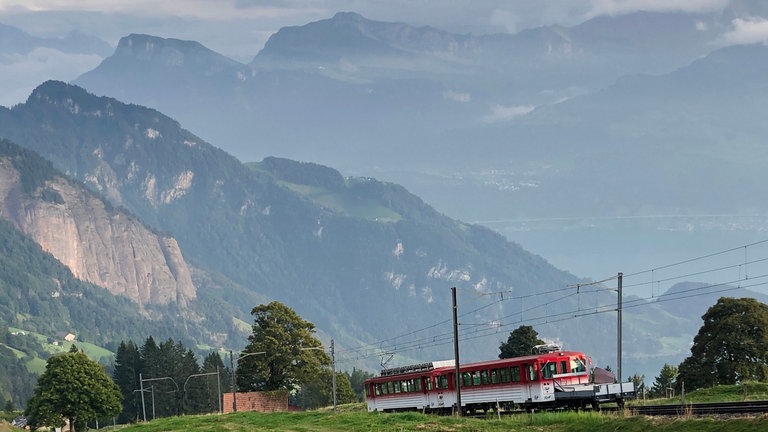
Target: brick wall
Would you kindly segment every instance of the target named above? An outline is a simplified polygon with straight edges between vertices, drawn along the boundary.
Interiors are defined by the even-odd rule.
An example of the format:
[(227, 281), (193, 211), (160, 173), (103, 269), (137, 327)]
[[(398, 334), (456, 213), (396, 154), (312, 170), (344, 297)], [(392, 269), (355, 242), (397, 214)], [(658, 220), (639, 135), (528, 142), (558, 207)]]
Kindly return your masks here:
[[(236, 392), (237, 402), (237, 412), (251, 411), (266, 412), (289, 411), (288, 400), (288, 394), (285, 392)], [(224, 393), (222, 409), (224, 414), (233, 412), (233, 400), (232, 393)]]

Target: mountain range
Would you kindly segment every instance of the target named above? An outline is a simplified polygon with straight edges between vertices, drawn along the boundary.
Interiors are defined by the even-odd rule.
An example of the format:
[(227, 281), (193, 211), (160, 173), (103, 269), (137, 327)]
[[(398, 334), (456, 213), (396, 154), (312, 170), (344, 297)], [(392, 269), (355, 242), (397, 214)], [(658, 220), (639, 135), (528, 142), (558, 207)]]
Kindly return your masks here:
[[(49, 80), (33, 90), (26, 102), (0, 110), (0, 136), (3, 140), (2, 217), (6, 229), (40, 245), (39, 256), (52, 256), (75, 277), (105, 297), (97, 303), (116, 318), (126, 315), (111, 303), (125, 301), (138, 312), (136, 331), (111, 331), (109, 337), (144, 339), (153, 322), (167, 335), (182, 330), (205, 349), (237, 349), (245, 343), (251, 307), (271, 299), (283, 301), (319, 327), (323, 339), (336, 339), (342, 366), (373, 368), (394, 354), (396, 362), (450, 357), (450, 286), (461, 289), (462, 350), (481, 360), (495, 356), (499, 341), (518, 325), (533, 323), (542, 336), (591, 353), (599, 363), (615, 361), (614, 294), (606, 289), (578, 290), (586, 280), (559, 269), (488, 228), (458, 220), (540, 217), (567, 212), (574, 215), (633, 215), (714, 213), (763, 214), (766, 210), (759, 200), (764, 129), (766, 49), (763, 45), (724, 46), (720, 38), (731, 20), (745, 13), (733, 7), (722, 14), (646, 13), (597, 18), (571, 28), (551, 26), (510, 35), (456, 35), (433, 28), (372, 21), (348, 11), (315, 23), (279, 30), (249, 64), (235, 62), (195, 42), (136, 34), (123, 37), (112, 55), (72, 84)], [(721, 295), (763, 297), (738, 286), (677, 285), (657, 299), (627, 298), (633, 307), (625, 312), (625, 373), (655, 373), (664, 362), (679, 363), (699, 326), (701, 314)], [(66, 324), (89, 340), (103, 343), (91, 325), (72, 320)], [(43, 317), (32, 307), (23, 319), (6, 313), (6, 325), (16, 327)], [(22, 283), (5, 281), (9, 290), (23, 290)]]
[[(594, 353), (596, 359), (611, 359), (615, 325), (608, 313), (615, 299), (603, 290), (578, 292), (571, 288), (584, 281), (556, 268), (486, 228), (456, 221), (438, 213), (400, 186), (370, 178), (342, 177), (336, 170), (315, 164), (270, 157), (257, 164), (243, 164), (180, 127), (179, 123), (154, 110), (87, 93), (83, 89), (59, 82), (47, 82), (36, 89), (25, 104), (0, 110), (0, 135), (50, 159), (49, 173), (25, 187), (23, 163), (5, 175), (4, 218), (70, 269), (74, 275), (133, 302), (139, 311), (160, 308), (156, 313), (143, 312), (148, 319), (182, 325), (199, 344), (223, 350), (244, 343), (250, 307), (272, 298), (286, 303), (318, 326), (325, 338), (334, 337), (348, 352), (340, 358), (348, 364), (370, 365), (380, 356), (395, 352), (400, 359), (446, 356), (450, 346), (450, 286), (458, 286), (465, 297), (491, 298), (484, 307), (462, 304), (462, 319), (467, 329), (463, 348), (479, 359), (492, 357), (504, 332), (533, 321), (543, 336)], [(636, 308), (627, 312), (625, 337), (632, 342), (625, 350), (634, 367), (645, 367), (651, 352), (652, 362), (683, 356), (685, 350), (669, 341), (693, 336), (704, 308), (718, 293), (706, 294), (706, 286), (693, 290), (703, 298), (701, 307), (676, 310), (675, 295), (657, 304), (633, 298)], [(35, 159), (9, 143), (11, 151)], [(14, 320), (6, 325), (23, 326)]]
[[(89, 91), (160, 109), (245, 162), (273, 155), (326, 164), (345, 172), (372, 175), (403, 184), (443, 212), (465, 220), (498, 220), (556, 216), (567, 207), (569, 214), (613, 216), (629, 214), (655, 214), (748, 213), (766, 210), (746, 201), (760, 175), (753, 162), (761, 159), (762, 124), (755, 116), (765, 104), (765, 47), (761, 44), (728, 46), (726, 36), (733, 19), (761, 11), (757, 6), (743, 2), (717, 14), (661, 13), (640, 12), (621, 16), (596, 18), (573, 27), (548, 26), (507, 35), (456, 35), (430, 27), (373, 21), (351, 12), (339, 13), (329, 19), (277, 31), (248, 65), (229, 60), (197, 43), (140, 35), (125, 36), (112, 56), (74, 81)], [(711, 194), (728, 198), (715, 210), (705, 195), (689, 193), (692, 185), (704, 183)], [(606, 195), (593, 195), (596, 186)], [(729, 195), (735, 187), (744, 194)]]

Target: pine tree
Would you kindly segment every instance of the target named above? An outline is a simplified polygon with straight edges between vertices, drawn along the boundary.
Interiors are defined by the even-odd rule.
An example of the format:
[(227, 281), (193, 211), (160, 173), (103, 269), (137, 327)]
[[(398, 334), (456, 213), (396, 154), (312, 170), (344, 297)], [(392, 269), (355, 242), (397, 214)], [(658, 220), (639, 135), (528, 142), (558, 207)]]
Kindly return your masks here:
[(136, 390), (140, 388), (139, 381), (139, 373), (142, 369), (142, 362), (141, 355), (137, 346), (132, 340), (127, 343), (121, 342), (117, 350), (115, 360), (115, 368), (113, 374), (113, 379), (120, 389), (123, 397), (123, 406), (122, 411), (118, 417), (120, 423), (135, 421), (139, 418), (141, 405), (140, 406), (141, 396)]
[(678, 367), (665, 363), (661, 369), (659, 374), (652, 385), (650, 391), (650, 395), (655, 398), (667, 396), (670, 391), (673, 392), (677, 389)]

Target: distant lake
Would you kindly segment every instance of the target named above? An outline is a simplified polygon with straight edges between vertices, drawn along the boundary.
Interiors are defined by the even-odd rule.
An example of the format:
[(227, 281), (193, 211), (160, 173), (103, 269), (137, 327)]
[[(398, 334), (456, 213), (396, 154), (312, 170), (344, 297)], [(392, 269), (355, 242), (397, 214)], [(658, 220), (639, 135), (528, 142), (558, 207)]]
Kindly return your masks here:
[[(646, 286), (638, 288), (634, 293), (641, 296), (662, 294), (674, 283), (684, 280), (717, 283), (741, 280), (746, 275), (753, 278), (768, 274), (768, 243), (746, 246), (768, 239), (768, 216), (705, 215), (701, 216), (677, 216), (562, 218), (488, 221), (477, 222), (495, 230), (529, 251), (542, 257), (556, 267), (581, 277), (598, 280), (613, 276), (620, 272), (629, 275), (643, 273), (634, 278), (650, 281)], [(757, 282), (756, 289), (767, 289)]]

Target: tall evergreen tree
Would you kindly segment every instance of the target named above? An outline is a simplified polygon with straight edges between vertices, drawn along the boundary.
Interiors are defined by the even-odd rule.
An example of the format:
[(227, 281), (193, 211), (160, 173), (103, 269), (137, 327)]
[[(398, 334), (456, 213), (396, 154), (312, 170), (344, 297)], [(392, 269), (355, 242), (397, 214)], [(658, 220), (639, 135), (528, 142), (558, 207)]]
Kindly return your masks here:
[(204, 380), (206, 397), (202, 412), (217, 412), (220, 408), (220, 403), (221, 393), (228, 390), (229, 376), (228, 371), (225, 367), (220, 353), (213, 352), (204, 357), (201, 369), (201, 373), (210, 374), (217, 373), (217, 375), (206, 375)]
[(140, 418), (141, 400), (140, 395), (136, 390), (140, 388), (139, 381), (139, 374), (142, 370), (142, 360), (140, 351), (132, 340), (127, 343), (121, 342), (117, 350), (115, 360), (115, 366), (113, 374), (113, 379), (120, 389), (123, 399), (123, 408), (118, 417), (119, 423), (125, 423), (135, 421)]
[(650, 390), (651, 397), (663, 397), (667, 395), (669, 391), (677, 391), (678, 367), (671, 365), (665, 363), (663, 367), (661, 368), (660, 373), (655, 379)]
[(352, 374), (349, 374), (349, 380), (354, 392), (357, 395), (358, 401), (362, 402), (364, 399), (364, 381), (375, 376), (374, 374), (360, 369), (353, 368)]
[[(293, 403), (304, 409), (315, 409), (323, 407), (332, 406), (333, 402), (333, 391), (332, 372), (331, 368), (325, 367), (312, 380), (302, 385), (300, 389), (292, 398)], [(357, 402), (357, 397), (352, 388), (348, 375), (344, 372), (336, 372), (336, 400), (337, 404), (343, 404)]]

